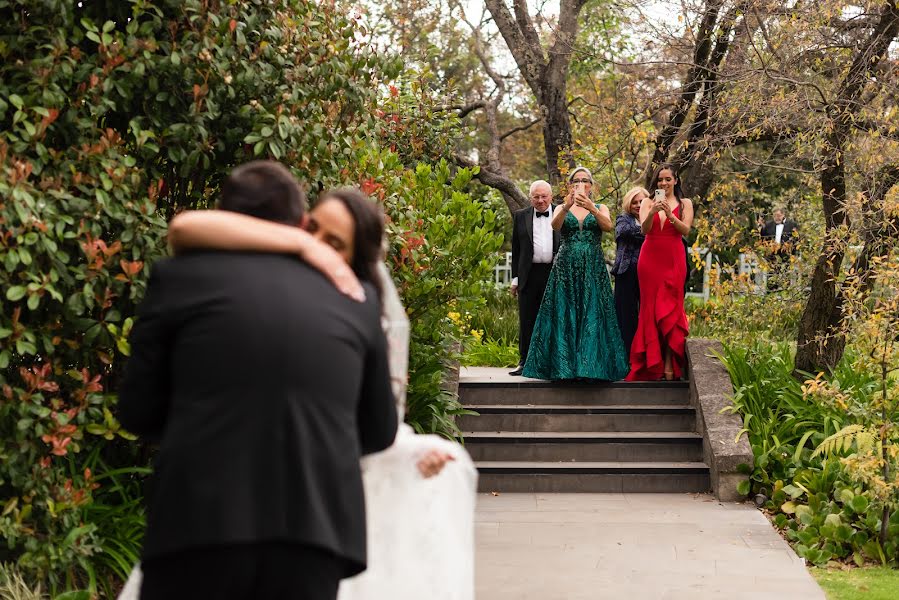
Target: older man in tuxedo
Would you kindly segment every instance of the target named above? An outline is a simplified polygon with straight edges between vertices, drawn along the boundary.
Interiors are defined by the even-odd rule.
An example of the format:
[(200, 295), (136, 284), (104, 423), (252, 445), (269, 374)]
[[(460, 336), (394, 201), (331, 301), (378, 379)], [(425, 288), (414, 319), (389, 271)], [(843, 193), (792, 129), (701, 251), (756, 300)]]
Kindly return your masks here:
[(529, 196), (532, 206), (514, 213), (512, 240), (512, 273), (511, 292), (518, 297), (519, 313), (519, 343), (520, 359), (518, 368), (509, 373), (515, 376), (521, 375), (523, 365), (526, 360), (531, 338), (539, 309), (548, 280), (554, 256), (558, 250), (560, 241), (559, 233), (553, 230), (551, 223), (553, 215), (552, 196), (552, 189), (549, 183), (539, 179), (531, 184)]
[(770, 250), (769, 260), (771, 264), (771, 270), (768, 275), (767, 287), (769, 291), (775, 291), (781, 288), (785, 275), (789, 256), (796, 253), (796, 243), (798, 239), (798, 225), (793, 221), (786, 218), (784, 210), (780, 208), (776, 208), (773, 213), (773, 219), (765, 223), (760, 217), (759, 222), (759, 233), (762, 240)]
[(795, 243), (798, 236), (798, 227), (795, 222), (785, 217), (784, 209), (778, 208), (773, 211), (773, 219), (765, 223), (760, 219), (759, 223), (760, 229), (760, 235), (763, 240), (774, 245), (774, 252), (778, 255), (783, 255), (792, 254), (795, 249)]

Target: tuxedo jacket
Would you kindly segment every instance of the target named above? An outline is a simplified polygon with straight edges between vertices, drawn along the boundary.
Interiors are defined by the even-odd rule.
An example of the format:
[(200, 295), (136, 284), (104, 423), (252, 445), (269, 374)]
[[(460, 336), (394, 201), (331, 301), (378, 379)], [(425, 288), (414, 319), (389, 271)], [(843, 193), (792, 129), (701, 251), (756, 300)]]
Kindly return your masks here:
[[(798, 227), (794, 221), (788, 219), (784, 221), (784, 227), (781, 238), (781, 243), (794, 243), (798, 234)], [(772, 241), (776, 241), (776, 223), (772, 220), (766, 223), (760, 230), (760, 235), (763, 240)]]
[[(515, 212), (513, 216), (512, 247), (512, 277), (518, 277), (518, 290), (524, 290), (527, 283), (528, 275), (533, 263), (533, 207), (528, 207)], [(560, 241), (560, 233), (553, 229), (553, 257), (558, 252)], [(552, 210), (558, 210), (557, 206)], [(553, 217), (545, 217), (550, 219)]]
[(279, 541), (325, 549), (343, 561), (347, 576), (365, 569), (366, 553), (364, 499), (359, 461), (361, 454), (382, 450), (392, 444), (397, 428), (397, 414), (390, 385), (385, 339), (380, 326), (380, 308), (373, 287), (366, 288), (368, 300), (360, 304), (340, 294), (323, 276), (292, 256), (259, 253), (198, 252), (158, 262), (154, 267), (132, 336), (131, 356), (119, 391), (118, 417), (127, 430), (159, 441), (148, 503), (148, 523), (142, 556), (149, 558), (201, 547)]

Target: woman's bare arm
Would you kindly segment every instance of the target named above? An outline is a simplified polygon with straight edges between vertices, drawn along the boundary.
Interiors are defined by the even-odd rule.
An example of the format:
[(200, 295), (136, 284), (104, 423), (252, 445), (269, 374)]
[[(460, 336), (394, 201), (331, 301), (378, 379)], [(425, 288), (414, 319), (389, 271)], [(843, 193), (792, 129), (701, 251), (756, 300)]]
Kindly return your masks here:
[(337, 252), (300, 228), (276, 223), (234, 212), (218, 210), (184, 211), (173, 218), (169, 225), (168, 236), (169, 243), (176, 254), (192, 248), (198, 248), (294, 254), (322, 273), (344, 294), (360, 301), (364, 300), (363, 288), (353, 272)]
[(694, 215), (693, 206), (690, 199), (683, 199), (681, 202), (681, 218), (676, 217), (670, 209), (665, 211), (670, 222), (681, 235), (685, 236), (689, 235), (692, 226)]
[(654, 207), (654, 201), (650, 196), (641, 200), (640, 213), (639, 218), (642, 230), (645, 236), (652, 228), (654, 219), (657, 212)]
[(597, 205), (597, 211), (594, 215), (602, 231), (609, 232), (613, 231), (613, 225), (608, 207), (602, 204)]
[(564, 203), (556, 207), (553, 214), (553, 218), (551, 224), (552, 229), (557, 231), (561, 230), (563, 224), (569, 210), (574, 203), (574, 196), (572, 191), (566, 198)]

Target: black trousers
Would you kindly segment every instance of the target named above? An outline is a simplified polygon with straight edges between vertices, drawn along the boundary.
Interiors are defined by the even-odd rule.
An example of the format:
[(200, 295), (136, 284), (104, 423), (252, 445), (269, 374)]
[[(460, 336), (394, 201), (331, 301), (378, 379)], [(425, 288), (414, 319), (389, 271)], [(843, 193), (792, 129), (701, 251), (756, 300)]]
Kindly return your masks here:
[(205, 598), (219, 600), (330, 600), (336, 599), (340, 579), (346, 574), (343, 561), (326, 551), (296, 544), (271, 542), (265, 543), (200, 548), (147, 560), (142, 563), (143, 579), (140, 595), (141, 600), (196, 600)]
[(528, 278), (524, 289), (519, 289), (518, 299), (519, 311), (519, 340), (520, 364), (523, 365), (526, 361), (531, 339), (539, 310), (548, 281), (552, 266), (551, 264), (533, 264), (528, 274)]
[(623, 273), (615, 275), (614, 300), (619, 327), (626, 352), (629, 356), (632, 343), (637, 331), (640, 299), (639, 284), (636, 265)]

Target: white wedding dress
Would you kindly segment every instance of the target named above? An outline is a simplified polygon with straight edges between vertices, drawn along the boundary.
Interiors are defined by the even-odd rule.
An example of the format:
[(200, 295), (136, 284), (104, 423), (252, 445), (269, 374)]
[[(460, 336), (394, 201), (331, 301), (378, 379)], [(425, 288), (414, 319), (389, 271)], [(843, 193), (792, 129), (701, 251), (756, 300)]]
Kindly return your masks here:
[[(337, 600), (474, 600), (474, 516), (477, 482), (477, 472), (470, 457), (461, 445), (435, 435), (419, 435), (403, 422), (408, 358), (409, 322), (387, 268), (382, 264), (379, 271), (383, 292), (382, 324), (387, 338), (392, 382), (401, 424), (394, 443), (388, 450), (362, 458), (362, 467), (366, 506), (368, 567), (366, 571), (341, 583)], [(438, 476), (426, 479), (418, 472), (417, 461), (427, 452), (434, 449), (451, 453), (455, 460), (448, 463)], [(139, 600), (141, 571), (139, 565), (134, 568), (118, 600)]]

